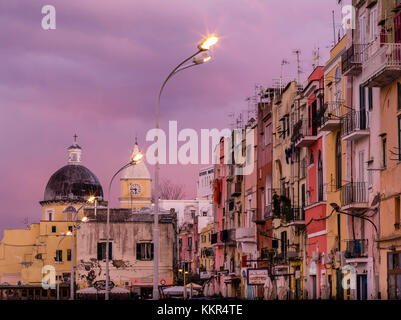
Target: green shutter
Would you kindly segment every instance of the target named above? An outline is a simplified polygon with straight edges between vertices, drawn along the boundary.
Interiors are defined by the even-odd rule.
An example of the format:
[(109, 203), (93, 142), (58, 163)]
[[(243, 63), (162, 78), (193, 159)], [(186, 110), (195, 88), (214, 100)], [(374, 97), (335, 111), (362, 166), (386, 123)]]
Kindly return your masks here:
[(137, 243), (136, 246), (136, 258), (137, 260), (141, 260), (141, 244)]
[[(109, 242), (109, 260), (112, 260), (113, 255), (112, 254), (112, 242)], [(107, 241), (106, 244), (107, 246)]]
[(373, 110), (373, 90), (374, 89), (370, 88), (368, 90), (368, 97), (369, 109), (370, 111)]
[(99, 260), (103, 260), (102, 253), (102, 243), (99, 242), (97, 245), (97, 259)]
[(400, 110), (401, 108), (401, 84), (399, 83), (397, 83), (397, 87), (398, 101), (398, 110)]

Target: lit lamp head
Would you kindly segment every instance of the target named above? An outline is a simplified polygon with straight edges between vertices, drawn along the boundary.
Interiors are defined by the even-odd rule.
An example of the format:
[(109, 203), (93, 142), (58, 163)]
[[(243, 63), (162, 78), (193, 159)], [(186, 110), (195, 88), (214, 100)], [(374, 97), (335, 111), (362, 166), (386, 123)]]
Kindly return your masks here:
[(208, 53), (204, 51), (197, 55), (193, 58), (193, 63), (196, 64), (201, 64), (206, 62), (210, 60), (211, 58), (211, 57)]
[(68, 231), (64, 234), (68, 236), (72, 235), (72, 232), (71, 231)]
[(89, 220), (87, 216), (83, 216), (85, 217), (82, 217), (81, 222), (85, 223), (86, 222)]
[(93, 203), (96, 199), (96, 197), (94, 196), (90, 196), (87, 201), (89, 203)]
[(179, 271), (180, 273), (184, 270), (182, 269), (178, 269), (178, 273)]
[(216, 36), (211, 36), (209, 37), (199, 44), (198, 45), (199, 50), (203, 51), (207, 51), (208, 50), (214, 45), (218, 42), (219, 38)]
[(140, 162), (143, 158), (144, 157), (143, 153), (140, 152), (136, 153), (134, 156), (133, 154), (132, 161), (135, 165), (136, 164)]

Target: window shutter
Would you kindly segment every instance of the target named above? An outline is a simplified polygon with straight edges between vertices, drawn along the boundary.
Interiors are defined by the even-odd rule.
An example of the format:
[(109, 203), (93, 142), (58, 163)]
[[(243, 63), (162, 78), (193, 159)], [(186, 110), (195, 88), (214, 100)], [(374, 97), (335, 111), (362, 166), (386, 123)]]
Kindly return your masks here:
[(136, 258), (137, 260), (141, 260), (141, 244), (137, 243), (136, 246)]
[[(112, 260), (113, 255), (112, 254), (112, 242), (109, 242), (109, 260)], [(107, 246), (107, 243), (106, 244)]]
[(150, 244), (151, 248), (151, 258), (153, 261), (154, 255), (154, 244), (152, 243)]
[(400, 110), (401, 108), (401, 84), (399, 83), (397, 83), (397, 87), (398, 101), (398, 110)]
[(361, 86), (360, 87), (360, 110), (364, 110), (365, 108), (365, 87)]
[(370, 88), (368, 90), (368, 98), (369, 110), (371, 111), (373, 108), (373, 90), (374, 89)]
[(97, 259), (99, 260), (103, 260), (102, 253), (102, 243), (98, 242), (100, 243), (97, 243)]

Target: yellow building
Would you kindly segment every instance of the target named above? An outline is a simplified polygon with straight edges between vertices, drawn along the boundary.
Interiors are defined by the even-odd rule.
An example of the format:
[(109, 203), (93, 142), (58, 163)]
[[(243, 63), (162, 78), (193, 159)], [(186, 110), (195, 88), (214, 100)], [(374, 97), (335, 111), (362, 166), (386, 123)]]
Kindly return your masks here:
[[(55, 292), (42, 292), (42, 279), (45, 274), (54, 275), (58, 279), (69, 281), (71, 270), (71, 255), (72, 241), (70, 236), (62, 235), (72, 229), (74, 224), (83, 217), (83, 210), (79, 210), (87, 201), (90, 196), (96, 196), (99, 202), (103, 202), (103, 191), (98, 179), (92, 172), (81, 164), (81, 157), (82, 149), (76, 142), (68, 148), (68, 164), (54, 173), (49, 180), (44, 193), (44, 198), (40, 203), (42, 207), (42, 216), (40, 222), (32, 224), (28, 229), (5, 229), (3, 238), (0, 244), (0, 284), (17, 285), (30, 290), (19, 290), (19, 295), (41, 297), (45, 295), (55, 295)], [(68, 297), (68, 285), (60, 291), (62, 297)]]
[[(320, 130), (324, 132), (323, 147), (325, 151), (325, 160), (324, 158), (327, 186), (327, 204), (334, 203), (341, 204), (340, 197), (342, 186), (346, 180), (345, 175), (345, 160), (346, 142), (341, 139), (341, 122), (340, 118), (344, 116), (347, 111), (345, 106), (344, 79), (342, 72), (341, 56), (346, 51), (346, 35), (330, 50), (330, 58), (326, 63), (324, 68), (325, 78), (325, 111), (321, 118), (321, 125)], [(344, 299), (344, 292), (342, 288), (342, 282), (341, 259), (336, 259), (336, 254), (345, 250), (345, 240), (347, 236), (346, 227), (346, 216), (334, 212), (327, 221), (327, 254), (324, 262), (326, 267), (332, 298)], [(329, 216), (333, 208), (327, 205), (327, 216)]]
[(214, 266), (213, 267), (214, 258), (213, 249), (211, 243), (211, 237), (213, 233), (214, 223), (210, 223), (205, 227), (201, 229), (200, 236), (200, 271), (208, 272), (208, 273), (212, 271)]
[[(120, 181), (121, 183), (121, 195), (119, 199), (121, 208), (129, 208), (133, 210), (138, 210), (144, 207), (151, 206), (151, 179), (150, 174), (143, 160), (135, 165), (129, 167), (123, 171)], [(136, 154), (139, 152), (139, 148), (137, 142), (135, 142), (134, 148), (132, 154)]]

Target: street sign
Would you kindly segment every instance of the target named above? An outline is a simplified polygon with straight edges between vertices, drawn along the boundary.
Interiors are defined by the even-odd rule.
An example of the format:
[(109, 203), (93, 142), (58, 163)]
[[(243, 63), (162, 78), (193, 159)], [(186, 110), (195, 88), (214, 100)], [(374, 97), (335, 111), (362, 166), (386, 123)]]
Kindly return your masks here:
[(211, 276), (210, 272), (200, 272), (200, 278), (203, 279), (209, 279)]
[(268, 275), (268, 269), (266, 268), (250, 268), (248, 269), (247, 270), (247, 284), (250, 285), (264, 285), (267, 279)]

